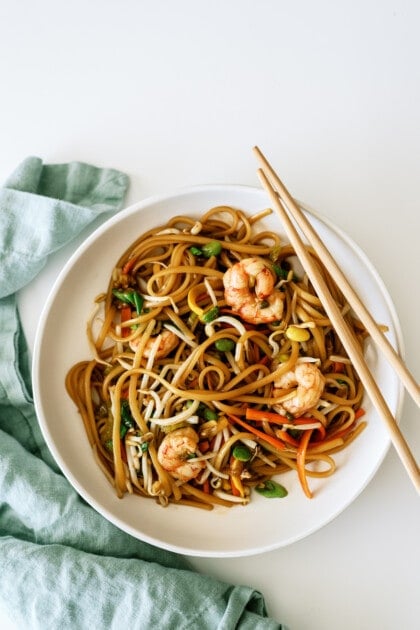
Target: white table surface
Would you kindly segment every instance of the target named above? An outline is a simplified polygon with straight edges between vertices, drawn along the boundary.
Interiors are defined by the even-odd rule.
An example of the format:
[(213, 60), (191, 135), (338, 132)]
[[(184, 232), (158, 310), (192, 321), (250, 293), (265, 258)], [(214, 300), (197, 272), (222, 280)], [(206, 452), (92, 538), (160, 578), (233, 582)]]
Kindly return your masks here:
[[(420, 4), (414, 0), (309, 1), (284, 2), (280, 0), (145, 1), (75, 0), (70, 2), (3, 0), (0, 5), (0, 48), (1, 90), (0, 121), (0, 175), (3, 180), (26, 155), (37, 155), (47, 163), (80, 160), (125, 170), (132, 180), (127, 204), (157, 193), (169, 192), (190, 184), (223, 183), (258, 184), (251, 147), (257, 143), (271, 159), (292, 193), (328, 217), (360, 245), (381, 275), (396, 306), (404, 336), (407, 364), (418, 379), (420, 372), (419, 348), (420, 112)], [(191, 560), (197, 569), (227, 581), (251, 585), (264, 593), (269, 614), (294, 630), (415, 629), (420, 624), (419, 569), (419, 498), (392, 448), (377, 474), (353, 504), (331, 523), (305, 539), (277, 551), (247, 558)], [(36, 282), (20, 293), (20, 303), (25, 331), (32, 347), (39, 311), (55, 277), (81, 238), (53, 258)], [(400, 425), (417, 459), (420, 455), (419, 413), (407, 395)], [(14, 627), (4, 618), (0, 614), (0, 628)]]

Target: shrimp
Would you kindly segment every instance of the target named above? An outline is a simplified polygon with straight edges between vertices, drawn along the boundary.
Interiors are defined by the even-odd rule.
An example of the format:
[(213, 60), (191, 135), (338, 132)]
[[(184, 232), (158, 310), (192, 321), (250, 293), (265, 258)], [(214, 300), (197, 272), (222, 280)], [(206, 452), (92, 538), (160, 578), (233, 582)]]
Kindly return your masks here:
[[(172, 349), (173, 350), (177, 345), (179, 340), (176, 334), (169, 330), (165, 330), (156, 337), (151, 337), (146, 343), (144, 349), (143, 354), (147, 359), (151, 354), (157, 339), (158, 338), (160, 339), (156, 350), (155, 357), (160, 358), (166, 357)], [(129, 344), (131, 349), (135, 352), (140, 342), (141, 338), (140, 336), (129, 342)]]
[(196, 456), (199, 437), (195, 430), (189, 426), (172, 431), (165, 436), (159, 447), (157, 456), (162, 467), (174, 477), (182, 482), (186, 482), (196, 477), (206, 466), (205, 461), (191, 461), (187, 458)]
[(225, 273), (223, 279), (226, 301), (243, 320), (253, 324), (273, 322), (282, 318), (284, 299), (284, 294), (274, 288), (276, 277), (274, 272), (266, 261), (259, 257), (245, 258), (231, 267)]
[(278, 380), (274, 381), (273, 396), (281, 396), (279, 389), (288, 389), (297, 385), (295, 392), (293, 397), (280, 403), (281, 407), (286, 411), (296, 416), (304, 413), (317, 405), (323, 391), (325, 383), (325, 379), (320, 370), (313, 363), (305, 362), (296, 364), (295, 369), (283, 374)]

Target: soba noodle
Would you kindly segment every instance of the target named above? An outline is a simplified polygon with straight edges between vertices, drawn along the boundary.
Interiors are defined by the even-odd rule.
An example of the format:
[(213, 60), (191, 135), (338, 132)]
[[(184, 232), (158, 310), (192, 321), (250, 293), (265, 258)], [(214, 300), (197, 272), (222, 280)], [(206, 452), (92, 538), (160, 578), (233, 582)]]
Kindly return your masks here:
[[(124, 252), (113, 268), (107, 290), (95, 299), (95, 308), (87, 324), (92, 357), (71, 367), (65, 384), (81, 415), (95, 458), (120, 498), (128, 492), (154, 498), (163, 506), (174, 503), (211, 509), (214, 505), (230, 506), (249, 503), (253, 489), (267, 496), (283, 496), (288, 492), (273, 479), (288, 471), (296, 471), (306, 496), (313, 496), (307, 478), (325, 478), (335, 473), (334, 453), (346, 447), (366, 425), (361, 421), (363, 388), (317, 296), (298, 264), (293, 249), (274, 232), (258, 231), (258, 223), (270, 210), (251, 216), (231, 207), (215, 207), (196, 220), (182, 215), (142, 235)], [(330, 288), (361, 346), (366, 336), (326, 271), (322, 269)], [(308, 408), (298, 406), (313, 394), (315, 386), (297, 377), (299, 371), (317, 377), (320, 390)], [(258, 298), (258, 284), (272, 278), (274, 285), (268, 296)], [(235, 285), (232, 270), (246, 281), (244, 286)], [(281, 315), (275, 320), (276, 307)]]

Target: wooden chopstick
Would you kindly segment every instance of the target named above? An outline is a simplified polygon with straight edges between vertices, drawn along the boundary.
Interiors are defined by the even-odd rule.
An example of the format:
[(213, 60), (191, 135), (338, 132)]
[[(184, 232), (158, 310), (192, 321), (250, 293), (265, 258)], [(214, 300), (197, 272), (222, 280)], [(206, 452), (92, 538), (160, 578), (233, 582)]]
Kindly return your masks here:
[[(288, 211), (295, 218), (295, 210), (297, 206), (282, 183), (278, 191), (274, 189), (263, 168), (259, 168), (258, 173), (260, 179), (281, 219), (284, 229), (301, 263), (321, 301), (326, 312), (342, 342), (345, 349), (357, 372), (373, 404), (387, 427), (392, 443), (417, 491), (420, 492), (420, 475), (419, 468), (395, 420), (371, 373), (365, 360), (361, 349), (343, 316), (338, 305), (333, 298), (321, 273), (297, 231), (289, 216)], [(277, 185), (278, 177), (268, 163), (259, 149), (255, 147), (255, 152)], [(341, 290), (341, 285), (337, 283)]]
[(255, 146), (254, 151), (268, 173), (290, 213), (328, 270), (330, 274), (354, 311), (357, 315), (374, 341), (397, 373), (406, 389), (416, 403), (420, 408), (420, 387), (387, 338), (383, 333), (350, 284), (321, 239), (300, 208), (293, 199), (259, 148)]

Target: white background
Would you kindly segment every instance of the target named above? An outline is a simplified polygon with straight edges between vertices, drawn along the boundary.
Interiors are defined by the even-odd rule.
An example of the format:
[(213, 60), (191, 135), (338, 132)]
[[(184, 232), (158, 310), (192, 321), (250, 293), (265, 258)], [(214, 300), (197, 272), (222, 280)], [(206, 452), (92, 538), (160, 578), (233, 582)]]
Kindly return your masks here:
[[(71, 2), (3, 0), (0, 5), (0, 174), (2, 181), (27, 155), (37, 155), (47, 163), (79, 160), (123, 170), (132, 178), (128, 203), (191, 184), (222, 183), (258, 184), (251, 147), (256, 143), (266, 152), (293, 194), (327, 216), (362, 247), (382, 277), (395, 304), (403, 330), (407, 364), (418, 379), (420, 373), (419, 348), (420, 74), (420, 6), (415, 0), (291, 1), (274, 0), (150, 1), (75, 0)], [(270, 615), (295, 630), (417, 629), (420, 615), (419, 578), (419, 498), (392, 448), (376, 476), (355, 502), (330, 524), (303, 540), (278, 551), (249, 558), (192, 560), (197, 569), (233, 583), (244, 583), (263, 591)], [(420, 455), (419, 413), (407, 395), (400, 425), (417, 459)], [(23, 305), (33, 301), (33, 311), (24, 315), (28, 339), (31, 344), (43, 295), (34, 296), (28, 288), (22, 297)], [(45, 296), (63, 260), (54, 259), (43, 275)], [(7, 627), (0, 615), (0, 628)]]

